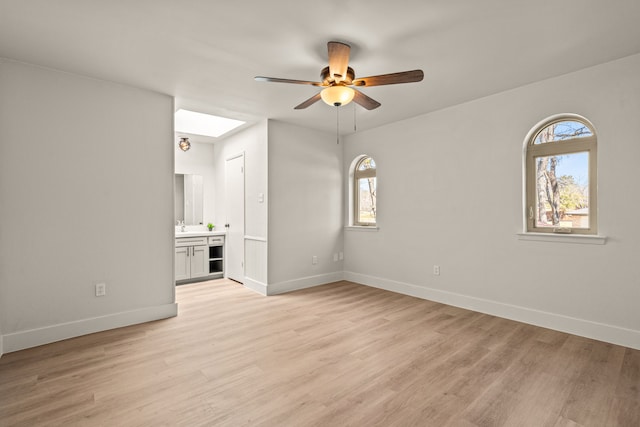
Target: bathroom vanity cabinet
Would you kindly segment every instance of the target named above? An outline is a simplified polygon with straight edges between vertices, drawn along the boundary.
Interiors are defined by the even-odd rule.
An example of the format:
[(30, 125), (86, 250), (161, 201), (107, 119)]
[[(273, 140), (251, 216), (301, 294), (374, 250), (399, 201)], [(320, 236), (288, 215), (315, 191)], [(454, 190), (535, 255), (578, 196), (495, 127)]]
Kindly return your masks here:
[(192, 233), (177, 233), (175, 241), (175, 279), (178, 284), (189, 281), (207, 280), (217, 278), (222, 278), (224, 274), (224, 234), (204, 233), (199, 234), (191, 232)]

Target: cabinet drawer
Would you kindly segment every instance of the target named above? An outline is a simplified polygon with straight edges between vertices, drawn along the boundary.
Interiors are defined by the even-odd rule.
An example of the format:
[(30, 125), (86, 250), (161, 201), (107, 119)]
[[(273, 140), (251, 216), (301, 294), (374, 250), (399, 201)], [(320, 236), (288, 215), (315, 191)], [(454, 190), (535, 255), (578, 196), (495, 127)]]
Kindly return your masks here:
[(207, 237), (194, 237), (192, 238), (179, 238), (175, 240), (175, 246), (177, 247), (192, 246), (203, 245), (207, 245)]
[(208, 238), (208, 244), (211, 246), (220, 246), (224, 244), (224, 237), (222, 236), (214, 236)]

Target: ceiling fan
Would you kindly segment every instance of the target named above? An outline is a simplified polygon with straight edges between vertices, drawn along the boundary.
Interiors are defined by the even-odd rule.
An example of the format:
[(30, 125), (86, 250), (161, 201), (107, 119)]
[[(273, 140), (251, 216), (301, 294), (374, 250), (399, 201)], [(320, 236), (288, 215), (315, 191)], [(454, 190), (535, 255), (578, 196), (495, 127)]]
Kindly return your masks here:
[(321, 82), (255, 76), (255, 80), (269, 82), (288, 83), (318, 86), (324, 89), (295, 107), (295, 109), (304, 109), (315, 103), (321, 99), (330, 106), (341, 106), (353, 101), (370, 111), (378, 108), (381, 104), (353, 87), (364, 87), (416, 82), (423, 81), (424, 74), (422, 70), (416, 70), (393, 73), (360, 78), (356, 78), (354, 70), (348, 66), (350, 51), (350, 45), (341, 42), (332, 41), (328, 43), (328, 66), (321, 70)]

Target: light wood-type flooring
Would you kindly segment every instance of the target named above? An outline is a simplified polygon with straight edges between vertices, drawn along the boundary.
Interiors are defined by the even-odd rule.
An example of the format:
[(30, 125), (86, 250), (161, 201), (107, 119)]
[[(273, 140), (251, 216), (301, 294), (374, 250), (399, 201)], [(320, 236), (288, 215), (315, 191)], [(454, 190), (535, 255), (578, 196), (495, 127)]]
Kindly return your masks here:
[(179, 317), (94, 334), (4, 355), (0, 360), (0, 426), (437, 426), (640, 426), (640, 351), (562, 333), (347, 282), (336, 283), (278, 296), (262, 297), (227, 279), (177, 287)]

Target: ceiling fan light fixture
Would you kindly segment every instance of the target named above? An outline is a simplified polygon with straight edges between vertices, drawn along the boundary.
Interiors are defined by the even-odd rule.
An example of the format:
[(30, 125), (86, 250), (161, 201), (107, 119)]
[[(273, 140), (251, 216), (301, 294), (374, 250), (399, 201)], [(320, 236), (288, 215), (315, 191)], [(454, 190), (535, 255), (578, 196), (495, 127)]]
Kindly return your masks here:
[(353, 89), (349, 87), (340, 85), (336, 85), (334, 86), (327, 87), (321, 91), (321, 97), (323, 101), (327, 104), (331, 106), (341, 106), (346, 105), (352, 101), (355, 95), (355, 93)]

